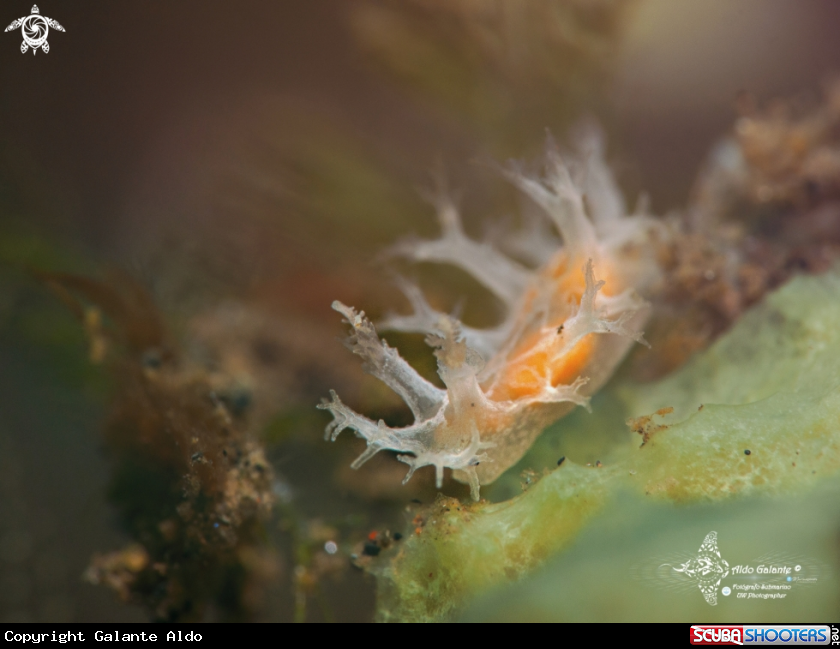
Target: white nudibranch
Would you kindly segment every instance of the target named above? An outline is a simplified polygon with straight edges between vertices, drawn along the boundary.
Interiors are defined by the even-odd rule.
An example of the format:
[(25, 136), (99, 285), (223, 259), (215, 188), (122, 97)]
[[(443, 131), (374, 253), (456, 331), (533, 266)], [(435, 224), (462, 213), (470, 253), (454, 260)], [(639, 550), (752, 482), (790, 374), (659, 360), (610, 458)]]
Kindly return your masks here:
[(531, 177), (512, 165), (503, 174), (538, 206), (562, 239), (538, 226), (508, 237), (501, 244), (536, 267), (530, 268), (513, 260), (488, 243), (480, 243), (465, 236), (455, 204), (444, 195), (435, 202), (443, 234), (440, 239), (399, 244), (393, 251), (410, 259), (446, 263), (463, 268), (501, 300), (507, 310), (504, 320), (494, 329), (471, 328), (432, 308), (417, 287), (403, 281), (401, 286), (414, 310), (410, 315), (391, 315), (379, 326), (384, 329), (427, 334), (426, 341), (434, 350), (444, 390), (421, 377), (396, 351), (379, 338), (372, 323), (361, 313), (337, 301), (332, 305), (352, 328), (346, 346), (364, 359), (363, 368), (393, 389), (411, 409), (415, 423), (396, 429), (353, 412), (334, 393), (318, 407), (332, 412), (334, 419), (327, 428), (327, 438), (333, 440), (347, 427), (367, 441), (367, 449), (351, 465), (356, 469), (383, 448), (402, 453), (397, 458), (410, 466), (404, 482), (420, 467), (434, 465), (439, 489), (445, 468), (453, 469), (455, 478), (470, 484), (472, 497), (478, 500), (480, 483), (488, 484), (521, 458), (544, 428), (579, 404), (588, 408), (590, 398), (609, 378), (634, 341), (645, 344), (641, 329), (649, 314), (648, 304), (637, 294), (657, 279), (659, 271), (650, 249), (652, 231), (661, 231), (660, 222), (643, 213), (627, 215), (623, 198), (603, 158), (603, 148), (598, 133), (591, 130), (578, 143), (576, 161), (567, 163), (552, 145), (548, 149), (543, 177)]

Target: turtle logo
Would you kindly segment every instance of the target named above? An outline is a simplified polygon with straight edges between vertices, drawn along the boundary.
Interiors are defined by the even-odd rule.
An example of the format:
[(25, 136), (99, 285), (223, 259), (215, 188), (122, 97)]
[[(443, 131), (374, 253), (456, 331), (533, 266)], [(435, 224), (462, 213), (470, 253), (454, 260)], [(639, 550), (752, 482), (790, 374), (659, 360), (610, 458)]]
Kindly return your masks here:
[(707, 603), (713, 606), (717, 604), (717, 590), (720, 583), (729, 573), (729, 563), (723, 560), (717, 547), (717, 532), (712, 531), (705, 538), (696, 556), (682, 564), (679, 568), (671, 566), (672, 571), (682, 573), (697, 583)]
[(20, 28), (22, 33), (23, 39), (21, 46), (21, 52), (25, 53), (31, 48), (34, 55), (40, 47), (45, 53), (49, 53), (49, 45), (47, 41), (47, 37), (50, 27), (58, 31), (64, 32), (65, 30), (58, 22), (53, 19), (47, 17), (41, 16), (37, 5), (33, 5), (30, 15), (15, 20), (4, 30), (7, 32)]

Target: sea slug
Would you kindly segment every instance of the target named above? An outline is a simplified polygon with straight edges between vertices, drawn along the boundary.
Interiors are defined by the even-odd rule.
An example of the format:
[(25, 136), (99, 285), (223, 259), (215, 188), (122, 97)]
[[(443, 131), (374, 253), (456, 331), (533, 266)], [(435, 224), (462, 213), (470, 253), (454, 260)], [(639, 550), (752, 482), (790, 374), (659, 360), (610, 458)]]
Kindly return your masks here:
[(352, 328), (346, 346), (364, 359), (364, 369), (387, 384), (407, 403), (416, 421), (408, 427), (393, 428), (360, 415), (344, 405), (335, 392), (318, 407), (330, 411), (335, 419), (327, 426), (326, 437), (333, 440), (347, 427), (367, 441), (367, 449), (351, 465), (356, 469), (383, 448), (399, 452), (398, 460), (410, 465), (404, 483), (422, 466), (433, 465), (439, 489), (447, 466), (457, 479), (470, 484), (472, 497), (478, 500), (480, 483), (489, 483), (521, 458), (544, 428), (578, 405), (588, 406), (589, 398), (609, 378), (634, 341), (645, 344), (641, 331), (650, 309), (638, 292), (656, 281), (659, 272), (648, 244), (662, 226), (641, 208), (628, 216), (623, 198), (603, 158), (600, 134), (591, 128), (578, 139), (575, 156), (563, 155), (549, 142), (543, 176), (530, 176), (514, 163), (502, 173), (540, 208), (563, 240), (550, 233), (544, 221), (507, 238), (507, 248), (534, 267), (515, 261), (491, 245), (466, 237), (455, 204), (445, 194), (436, 199), (436, 208), (443, 233), (439, 240), (400, 243), (393, 251), (410, 259), (454, 264), (470, 273), (505, 305), (506, 317), (493, 329), (470, 328), (451, 316), (432, 309), (416, 286), (403, 282), (402, 287), (415, 312), (410, 315), (393, 315), (379, 325), (384, 329), (427, 333), (426, 342), (434, 348), (443, 390), (421, 377), (396, 351), (381, 340), (365, 314), (336, 301), (332, 305)]

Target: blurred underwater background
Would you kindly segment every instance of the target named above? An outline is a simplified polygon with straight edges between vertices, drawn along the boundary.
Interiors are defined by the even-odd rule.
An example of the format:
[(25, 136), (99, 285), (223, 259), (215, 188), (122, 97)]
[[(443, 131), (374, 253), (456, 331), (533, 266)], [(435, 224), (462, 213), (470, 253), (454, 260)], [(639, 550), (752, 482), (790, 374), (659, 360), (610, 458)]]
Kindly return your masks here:
[[(833, 326), (840, 299), (840, 47), (835, 33), (840, 7), (827, 0), (545, 0), (361, 0), (111, 3), (39, 6), (67, 30), (49, 32), (50, 52), (20, 53), (20, 30), (3, 33), (0, 43), (0, 619), (7, 621), (732, 621), (822, 621), (836, 615), (840, 601), (840, 363), (840, 339)], [(515, 233), (535, 211), (498, 172), (510, 160), (539, 161), (549, 134), (563, 148), (592, 123), (604, 131), (607, 159), (627, 200), (667, 223), (673, 236), (655, 249), (664, 279), (645, 296), (653, 309), (644, 337), (593, 402), (548, 427), (526, 456), (471, 502), (468, 487), (447, 475), (440, 495), (428, 466), (403, 485), (406, 466), (384, 450), (357, 471), (349, 467), (365, 443), (349, 434), (324, 442), (329, 416), (315, 407), (333, 389), (357, 411), (396, 427), (411, 423), (409, 408), (341, 345), (347, 329), (330, 306), (334, 299), (364, 310), (375, 321), (410, 309), (396, 279), (405, 276), (422, 288), (430, 304), (476, 328), (495, 324), (499, 302), (462, 269), (389, 258), (382, 252), (407, 236), (436, 237), (435, 209), (423, 198), (441, 176), (456, 198), (469, 236), (515, 252)], [(719, 581), (689, 578), (686, 566), (711, 531), (727, 565), (796, 564), (803, 580), (779, 599), (704, 598), (704, 589), (765, 582), (728, 572)], [(419, 373), (439, 386), (434, 356), (420, 334), (379, 332)], [(29, 4), (5, 4), (7, 23), (30, 13)]]

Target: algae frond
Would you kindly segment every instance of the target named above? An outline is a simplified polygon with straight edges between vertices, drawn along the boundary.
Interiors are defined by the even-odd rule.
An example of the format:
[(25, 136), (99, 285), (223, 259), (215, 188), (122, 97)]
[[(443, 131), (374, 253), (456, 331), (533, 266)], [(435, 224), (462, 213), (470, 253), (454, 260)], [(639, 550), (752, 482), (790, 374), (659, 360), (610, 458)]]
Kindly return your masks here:
[[(675, 410), (641, 448), (639, 436), (628, 431), (623, 458), (603, 467), (584, 467), (567, 460), (515, 499), (495, 504), (485, 502), (467, 507), (441, 500), (426, 517), (426, 525), (376, 570), (380, 585), (379, 614), (382, 620), (441, 620), (456, 615), (471, 598), (491, 586), (514, 581), (572, 540), (584, 523), (621, 489), (676, 503), (719, 501), (736, 496), (802, 491), (840, 470), (840, 370), (835, 361), (840, 351), (840, 269), (823, 276), (796, 278), (751, 311), (726, 335), (669, 378), (655, 384), (637, 385), (619, 381), (610, 388), (629, 417), (645, 415), (665, 406)], [(535, 464), (545, 463), (545, 458), (531, 457)]]

